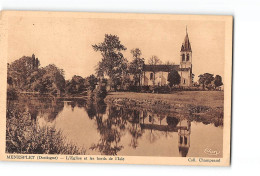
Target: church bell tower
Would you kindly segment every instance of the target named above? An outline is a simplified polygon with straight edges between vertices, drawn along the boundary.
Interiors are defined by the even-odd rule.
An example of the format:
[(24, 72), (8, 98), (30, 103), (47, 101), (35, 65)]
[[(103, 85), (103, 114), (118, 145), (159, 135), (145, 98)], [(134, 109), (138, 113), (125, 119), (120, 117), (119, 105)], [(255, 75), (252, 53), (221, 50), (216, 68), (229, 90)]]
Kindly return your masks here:
[(188, 35), (187, 30), (187, 26), (186, 28), (186, 35), (183, 43), (182, 44), (180, 54), (180, 68), (192, 68), (192, 51), (191, 46)]

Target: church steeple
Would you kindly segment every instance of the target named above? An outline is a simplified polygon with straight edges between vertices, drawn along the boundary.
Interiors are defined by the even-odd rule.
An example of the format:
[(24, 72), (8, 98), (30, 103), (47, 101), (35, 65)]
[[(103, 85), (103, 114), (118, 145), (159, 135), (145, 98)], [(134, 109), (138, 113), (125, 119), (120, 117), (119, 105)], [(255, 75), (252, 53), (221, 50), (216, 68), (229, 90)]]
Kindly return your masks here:
[(186, 37), (185, 35), (184, 42), (182, 44), (181, 51), (187, 51), (191, 52), (191, 45), (189, 39), (187, 29), (187, 25), (186, 27)]
[[(181, 78), (181, 85), (184, 86), (191, 86), (192, 84), (192, 51), (190, 42), (187, 30), (187, 25), (186, 28), (186, 34), (183, 42), (181, 46), (180, 57), (180, 70), (183, 70), (180, 72)], [(182, 77), (183, 74), (187, 74), (188, 76), (186, 78)], [(185, 71), (186, 69), (186, 73), (184, 73)], [(188, 71), (188, 75), (187, 73)]]
[(192, 51), (187, 30), (187, 25), (186, 27), (186, 34), (183, 42), (181, 48), (180, 55), (181, 57), (180, 56), (180, 61), (181, 65), (180, 63), (181, 68), (191, 68), (192, 56)]

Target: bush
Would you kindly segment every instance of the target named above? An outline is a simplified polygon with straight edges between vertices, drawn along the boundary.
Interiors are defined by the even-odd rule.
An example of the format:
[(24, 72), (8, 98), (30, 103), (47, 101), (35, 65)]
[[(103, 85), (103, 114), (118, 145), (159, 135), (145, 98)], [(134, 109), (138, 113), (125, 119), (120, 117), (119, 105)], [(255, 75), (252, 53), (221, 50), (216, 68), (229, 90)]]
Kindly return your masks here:
[(6, 152), (9, 153), (32, 154), (65, 154), (78, 155), (82, 155), (86, 153), (85, 149), (80, 148), (74, 145), (67, 142), (65, 137), (63, 136), (61, 131), (56, 131), (54, 127), (45, 126), (41, 127), (33, 120), (32, 121), (29, 113), (21, 113), (16, 110), (12, 110), (8, 109), (7, 115), (6, 134)]
[(7, 91), (7, 99), (10, 100), (16, 100), (18, 97), (16, 89), (12, 88), (8, 88)]

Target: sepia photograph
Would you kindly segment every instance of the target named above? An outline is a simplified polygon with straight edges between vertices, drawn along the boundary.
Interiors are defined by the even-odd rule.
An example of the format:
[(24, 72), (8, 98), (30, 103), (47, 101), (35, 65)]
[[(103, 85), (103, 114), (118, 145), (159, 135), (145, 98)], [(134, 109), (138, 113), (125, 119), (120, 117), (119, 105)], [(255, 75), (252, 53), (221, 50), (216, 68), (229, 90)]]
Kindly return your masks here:
[[(95, 161), (106, 160), (105, 156), (112, 156), (124, 163), (133, 163), (134, 159), (127, 161), (127, 157), (140, 157), (145, 159), (138, 162), (155, 165), (158, 161), (145, 162), (151, 157), (160, 158), (159, 162), (166, 164), (177, 164), (171, 160), (178, 158), (187, 165), (229, 165), (230, 151), (231, 91), (232, 53), (232, 16), (215, 16), (140, 14), (120, 14), (57, 12), (17, 12), (2, 11), (1, 30), (5, 39), (0, 40), (5, 46), (0, 57), (5, 57), (5, 76), (1, 75), (2, 82), (6, 82), (5, 93), (5, 117), (0, 116), (5, 122), (4, 136), (4, 147), (5, 159), (10, 159), (10, 154), (60, 156), (95, 156)], [(71, 161), (67, 157), (63, 160)]]

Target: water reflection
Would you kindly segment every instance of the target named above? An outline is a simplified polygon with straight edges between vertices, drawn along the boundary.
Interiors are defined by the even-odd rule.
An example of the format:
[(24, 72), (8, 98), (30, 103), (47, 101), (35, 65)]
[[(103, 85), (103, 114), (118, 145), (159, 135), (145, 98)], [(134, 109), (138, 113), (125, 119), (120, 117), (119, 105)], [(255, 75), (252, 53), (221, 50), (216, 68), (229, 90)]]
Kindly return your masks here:
[(49, 122), (55, 120), (59, 113), (63, 110), (64, 106), (64, 102), (58, 99), (44, 96), (38, 97), (36, 98), (32, 96), (25, 96), (27, 97), (20, 96), (18, 100), (12, 101), (8, 101), (8, 106), (15, 106), (16, 109), (19, 109), (20, 112), (25, 113), (27, 113), (26, 112), (30, 114), (31, 120), (36, 121), (37, 117), (43, 117)]
[[(222, 133), (223, 117), (218, 116), (212, 121), (202, 117), (188, 113), (184, 114), (165, 112), (158, 112), (151, 109), (140, 109), (133, 107), (124, 107), (106, 104), (103, 100), (97, 102), (92, 99), (80, 99), (68, 100), (45, 97), (36, 98), (28, 97), (17, 100), (10, 103), (15, 104), (21, 111), (30, 113), (32, 120), (37, 121), (37, 118), (43, 118), (47, 122), (60, 126), (61, 130), (66, 132), (67, 128), (71, 128), (66, 134), (70, 141), (74, 141), (80, 145), (87, 147), (91, 151), (104, 155), (133, 155), (137, 156), (141, 155), (154, 156), (178, 156), (182, 157), (193, 156), (202, 156), (207, 157), (203, 152), (205, 146), (216, 146), (215, 143), (222, 144)], [(78, 129), (82, 123), (93, 124), (94, 130), (91, 127)], [(211, 138), (204, 135), (211, 135), (211, 133), (218, 133), (218, 138)], [(220, 144), (217, 149), (222, 152), (222, 147)], [(191, 131), (192, 126), (194, 129), (193, 137)], [(75, 119), (80, 117), (87, 117), (77, 120)], [(91, 136), (96, 136), (93, 140)], [(78, 136), (78, 140), (74, 139)]]
[(188, 153), (190, 146), (190, 142), (191, 126), (191, 122), (189, 120), (183, 119), (185, 120), (181, 120), (178, 127), (179, 127), (178, 130), (178, 144), (179, 152), (182, 157), (186, 157)]

